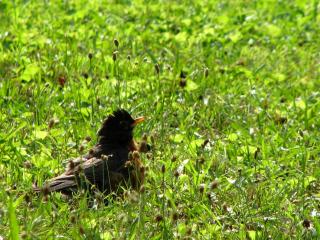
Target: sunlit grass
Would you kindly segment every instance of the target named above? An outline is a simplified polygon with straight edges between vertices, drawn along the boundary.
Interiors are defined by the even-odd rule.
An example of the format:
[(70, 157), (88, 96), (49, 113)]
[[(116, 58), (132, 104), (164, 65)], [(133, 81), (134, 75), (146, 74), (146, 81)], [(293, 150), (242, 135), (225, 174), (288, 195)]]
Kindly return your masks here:
[[(319, 141), (320, 80), (319, 69), (319, 1), (193, 1), (188, 3), (167, 1), (140, 2), (116, 1), (107, 2), (91, 1), (39, 2), (0, 2), (0, 153), (0, 237), (15, 239), (17, 235), (27, 239), (161, 239), (319, 239), (320, 224), (319, 193), (320, 188)], [(119, 107), (127, 109), (135, 116), (145, 115), (148, 120), (136, 129), (135, 135), (138, 140), (146, 133), (153, 150), (141, 156), (147, 170), (146, 182), (140, 193), (129, 189), (123, 196), (107, 197), (110, 203), (105, 206), (100, 200), (94, 208), (90, 207), (84, 194), (80, 193), (70, 202), (59, 194), (53, 194), (46, 199), (32, 194), (32, 184), (42, 185), (45, 180), (63, 171), (67, 159), (81, 155), (95, 144), (97, 131), (104, 117)]]

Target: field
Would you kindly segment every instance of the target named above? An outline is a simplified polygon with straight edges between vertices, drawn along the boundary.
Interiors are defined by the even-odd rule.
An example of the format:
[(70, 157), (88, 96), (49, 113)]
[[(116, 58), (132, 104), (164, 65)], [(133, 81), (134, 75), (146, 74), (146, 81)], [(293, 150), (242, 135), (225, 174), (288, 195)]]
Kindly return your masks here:
[[(0, 239), (271, 239), (320, 239), (320, 117), (320, 4), (319, 0), (266, 1), (250, 0), (166, 1), (78, 1), (0, 1), (0, 221)], [(33, 193), (32, 185), (42, 186), (46, 180), (62, 172), (68, 160), (86, 153), (97, 141), (96, 133), (105, 117), (117, 108), (125, 108), (136, 117), (144, 114), (146, 121), (135, 129), (135, 137), (138, 141), (146, 133), (152, 151), (140, 155), (147, 169), (146, 181), (140, 191), (129, 189), (117, 196), (98, 196), (93, 208), (84, 194), (80, 193), (70, 200), (58, 193), (43, 197)], [(110, 203), (105, 206), (103, 198), (107, 198)]]

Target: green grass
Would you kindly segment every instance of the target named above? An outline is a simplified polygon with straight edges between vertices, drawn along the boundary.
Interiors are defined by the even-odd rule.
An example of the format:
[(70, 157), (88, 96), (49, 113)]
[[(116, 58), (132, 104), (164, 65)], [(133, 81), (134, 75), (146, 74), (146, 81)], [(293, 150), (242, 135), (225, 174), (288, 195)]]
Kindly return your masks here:
[[(3, 238), (46, 239), (320, 239), (320, 146), (319, 122), (320, 102), (320, 29), (319, 0), (275, 1), (250, 1), (244, 0), (222, 1), (118, 1), (0, 1), (0, 232)], [(65, 159), (80, 156), (80, 146), (84, 146), (86, 151), (97, 141), (96, 133), (104, 117), (119, 107), (127, 109), (135, 116), (144, 115), (148, 120), (135, 130), (137, 140), (145, 133), (153, 147), (151, 153), (141, 156), (148, 169), (144, 192), (138, 193), (131, 191), (121, 197), (111, 199), (109, 205), (98, 204), (95, 208), (88, 208), (86, 197), (80, 194), (70, 203), (59, 194), (54, 194), (46, 200), (32, 194), (32, 183), (42, 185), (45, 180), (63, 171)], [(186, 87), (180, 79), (181, 70), (186, 74)], [(88, 143), (84, 140), (88, 135), (93, 139)], [(114, 38), (119, 41), (118, 49), (114, 44)], [(115, 50), (117, 60), (112, 59)]]

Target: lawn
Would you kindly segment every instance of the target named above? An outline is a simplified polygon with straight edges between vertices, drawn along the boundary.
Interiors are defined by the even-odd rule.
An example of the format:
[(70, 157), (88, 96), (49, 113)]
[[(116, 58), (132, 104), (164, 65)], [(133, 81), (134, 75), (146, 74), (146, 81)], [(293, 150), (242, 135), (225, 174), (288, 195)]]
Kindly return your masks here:
[[(0, 239), (251, 239), (320, 239), (320, 117), (320, 4), (319, 0), (265, 1), (254, 0), (160, 1), (10, 1), (2, 0), (0, 4), (0, 233)], [(147, 174), (144, 185), (138, 192), (130, 189), (117, 196), (99, 196), (92, 207), (84, 193), (79, 193), (70, 201), (58, 192), (45, 198), (33, 193), (32, 185), (42, 186), (46, 180), (61, 173), (69, 159), (85, 154), (97, 141), (96, 133), (105, 117), (117, 108), (125, 108), (136, 117), (144, 114), (146, 121), (135, 129), (135, 138), (139, 140), (145, 134), (151, 147), (151, 152), (141, 155)], [(105, 206), (103, 198), (107, 198), (110, 203)]]

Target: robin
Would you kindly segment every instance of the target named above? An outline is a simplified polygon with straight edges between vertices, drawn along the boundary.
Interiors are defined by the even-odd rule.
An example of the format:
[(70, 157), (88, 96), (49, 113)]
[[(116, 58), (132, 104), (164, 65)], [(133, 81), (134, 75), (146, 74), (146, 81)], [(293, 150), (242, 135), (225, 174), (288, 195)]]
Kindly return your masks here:
[(70, 161), (64, 173), (54, 178), (49, 180), (43, 188), (35, 188), (35, 192), (43, 191), (47, 194), (51, 192), (60, 192), (67, 195), (70, 195), (80, 189), (84, 189), (90, 191), (97, 189), (106, 194), (117, 191), (118, 188), (126, 184), (131, 184), (134, 188), (138, 188), (144, 181), (144, 168), (140, 160), (139, 150), (139, 146), (133, 139), (133, 130), (136, 125), (144, 121), (144, 117), (133, 119), (129, 113), (122, 109), (115, 111), (105, 119), (98, 133), (99, 140), (97, 144), (84, 156)]

